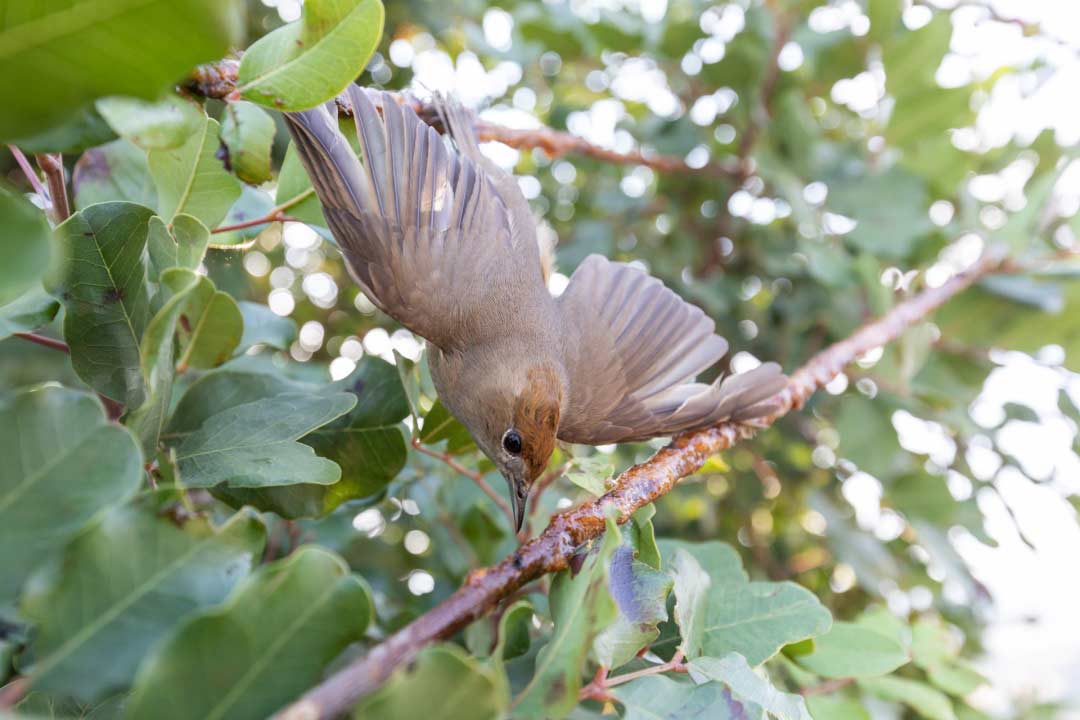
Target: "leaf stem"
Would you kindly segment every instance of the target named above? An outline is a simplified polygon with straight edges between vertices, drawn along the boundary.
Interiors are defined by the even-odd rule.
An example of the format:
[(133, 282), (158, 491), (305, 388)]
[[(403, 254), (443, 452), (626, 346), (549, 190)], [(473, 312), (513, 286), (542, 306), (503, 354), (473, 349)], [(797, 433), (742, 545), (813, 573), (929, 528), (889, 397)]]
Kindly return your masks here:
[(289, 200), (271, 209), (264, 216), (233, 224), (216, 227), (210, 232), (214, 234), (227, 232), (256, 226), (273, 222), (302, 222), (301, 220), (285, 215), (284, 211), (301, 203), (314, 193), (314, 188), (308, 188)]
[(819, 684), (800, 689), (799, 694), (805, 697), (815, 695), (827, 694), (843, 688), (855, 682), (855, 678), (851, 677), (838, 678), (827, 680)]
[(45, 174), (52, 203), (52, 209), (54, 220), (57, 224), (64, 222), (71, 214), (70, 206), (66, 186), (65, 174), (62, 156), (60, 153), (43, 153), (34, 155), (38, 165)]
[(23, 173), (35, 191), (46, 205), (51, 205), (51, 201), (48, 193), (42, 184), (40, 179), (21, 150), (14, 145), (10, 144), (7, 146)]
[(418, 437), (413, 437), (412, 442), (413, 447), (419, 452), (442, 462), (455, 471), (473, 481), (486, 495), (493, 500), (507, 518), (511, 528), (515, 527), (515, 519), (509, 504), (484, 480), (482, 474), (466, 467), (447, 453), (434, 450), (424, 445)]
[(69, 354), (70, 354), (70, 347), (63, 341), (35, 333), (31, 332), (15, 332), (13, 335), (33, 343)]
[(616, 700), (610, 693), (611, 688), (643, 677), (671, 672), (682, 673), (688, 672), (688, 667), (682, 650), (678, 649), (669, 661), (640, 670), (615, 676), (608, 676), (606, 668), (601, 667), (592, 681), (579, 692), (579, 700), (589, 699), (608, 702)]

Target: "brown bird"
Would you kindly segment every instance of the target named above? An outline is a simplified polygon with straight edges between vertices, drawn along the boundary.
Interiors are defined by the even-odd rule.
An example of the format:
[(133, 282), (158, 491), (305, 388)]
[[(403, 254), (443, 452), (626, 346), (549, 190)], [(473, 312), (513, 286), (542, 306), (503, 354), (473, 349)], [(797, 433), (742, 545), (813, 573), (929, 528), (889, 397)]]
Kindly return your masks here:
[(695, 376), (721, 359), (729, 344), (714, 332), (714, 321), (642, 270), (592, 254), (575, 270), (564, 293), (555, 299), (546, 287), (533, 215), (515, 180), (480, 154), (470, 115), (455, 103), (437, 102), (443, 122), (457, 149), (455, 153), (435, 130), (390, 97), (353, 86), (345, 91), (353, 112), (362, 163), (340, 130), (334, 104), (285, 115), (299, 154), (323, 207), (324, 215), (356, 281), (374, 304), (428, 342), (431, 373), (439, 397), (506, 478), (519, 530), (530, 487), (547, 464), (557, 440), (594, 445), (643, 440), (700, 428), (725, 420), (748, 420), (768, 413), (785, 380), (774, 362), (711, 384), (692, 382)]

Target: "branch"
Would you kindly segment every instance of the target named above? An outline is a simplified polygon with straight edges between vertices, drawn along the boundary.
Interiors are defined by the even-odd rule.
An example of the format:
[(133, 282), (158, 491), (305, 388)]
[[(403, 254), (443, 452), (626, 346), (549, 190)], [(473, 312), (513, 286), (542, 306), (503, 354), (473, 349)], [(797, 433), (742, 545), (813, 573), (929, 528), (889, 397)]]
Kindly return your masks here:
[(787, 387), (777, 395), (776, 412), (752, 425), (729, 422), (677, 437), (648, 460), (625, 471), (618, 479), (615, 488), (605, 495), (552, 518), (544, 532), (495, 566), (471, 571), (464, 585), (448, 598), (324, 681), (275, 716), (279, 720), (316, 720), (338, 716), (381, 685), (400, 666), (409, 662), (426, 644), (449, 637), (489, 611), (516, 590), (543, 575), (563, 570), (578, 547), (602, 534), (605, 525), (605, 505), (613, 504), (619, 513), (619, 522), (625, 522), (634, 511), (668, 493), (681, 479), (697, 471), (710, 456), (765, 428), (792, 410), (801, 408), (814, 392), (829, 382), (847, 365), (870, 350), (887, 344), (980, 278), (999, 269), (1003, 265), (997, 253), (986, 255), (966, 271), (937, 288), (928, 289), (900, 304), (879, 319), (863, 326), (849, 337), (821, 351), (790, 376)]
[[(714, 162), (700, 168), (692, 168), (681, 158), (648, 153), (638, 150), (622, 153), (598, 146), (572, 134), (544, 127), (530, 130), (515, 129), (483, 121), (477, 120), (475, 130), (479, 141), (495, 141), (517, 149), (541, 149), (551, 157), (556, 158), (572, 153), (589, 157), (606, 163), (625, 165), (644, 165), (660, 172), (673, 173), (689, 173), (717, 177), (736, 177), (741, 171)], [(184, 85), (185, 90), (202, 97), (231, 100), (236, 87), (238, 63), (232, 59), (198, 67)], [(433, 105), (402, 94), (394, 94), (395, 99), (402, 105), (408, 104), (427, 123), (441, 132), (443, 128), (438, 113)], [(345, 115), (351, 115), (351, 107), (338, 97), (338, 111)]]
[(49, 206), (50, 202), (48, 193), (42, 184), (37, 174), (29, 163), (26, 157), (17, 146), (10, 144), (6, 147), (8, 147), (24, 175), (34, 190), (45, 204)]

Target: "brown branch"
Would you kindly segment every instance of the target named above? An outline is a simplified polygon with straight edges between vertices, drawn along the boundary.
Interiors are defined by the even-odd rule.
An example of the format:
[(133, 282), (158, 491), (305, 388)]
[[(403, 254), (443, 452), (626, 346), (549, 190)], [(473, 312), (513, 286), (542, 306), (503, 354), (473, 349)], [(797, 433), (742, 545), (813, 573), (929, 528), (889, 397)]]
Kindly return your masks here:
[(48, 184), (52, 207), (54, 221), (58, 224), (66, 220), (71, 214), (70, 206), (67, 193), (64, 167), (61, 153), (43, 153), (35, 155), (35, 160), (45, 175)]
[(607, 668), (601, 667), (592, 681), (579, 692), (579, 700), (594, 700), (602, 702), (611, 702), (616, 700), (610, 693), (611, 688), (643, 677), (670, 672), (679, 673), (687, 673), (689, 669), (682, 650), (678, 649), (669, 661), (624, 674), (613, 676), (607, 675)]
[[(541, 149), (552, 158), (573, 154), (583, 155), (606, 163), (624, 165), (643, 165), (661, 172), (698, 174), (717, 177), (728, 177), (739, 174), (739, 170), (715, 163), (699, 168), (690, 167), (682, 158), (653, 154), (639, 150), (622, 153), (598, 146), (572, 134), (544, 127), (529, 130), (508, 128), (504, 126), (477, 120), (475, 128), (479, 141), (495, 141), (517, 149)], [(236, 89), (238, 63), (232, 59), (200, 66), (183, 86), (188, 92), (204, 97), (231, 100)], [(441, 120), (433, 105), (396, 93), (395, 98), (400, 104), (409, 104), (426, 123), (442, 132)], [(345, 115), (351, 115), (351, 107), (338, 97), (338, 111)]]
[(489, 611), (511, 593), (543, 575), (563, 570), (578, 547), (602, 534), (605, 524), (605, 505), (613, 505), (619, 513), (619, 522), (625, 522), (633, 512), (669, 492), (681, 479), (697, 471), (709, 457), (768, 426), (790, 411), (801, 408), (814, 392), (829, 382), (847, 365), (870, 350), (885, 345), (981, 277), (999, 269), (1001, 261), (996, 253), (985, 256), (965, 272), (955, 276), (938, 288), (929, 289), (900, 304), (879, 319), (863, 326), (849, 337), (823, 350), (790, 376), (787, 387), (777, 395), (777, 410), (753, 426), (731, 422), (677, 437), (646, 461), (627, 470), (618, 478), (615, 488), (601, 497), (554, 517), (546, 530), (494, 567), (474, 570), (454, 594), (327, 679), (276, 715), (279, 720), (335, 718), (382, 684), (398, 666), (408, 663), (424, 645), (449, 637)]

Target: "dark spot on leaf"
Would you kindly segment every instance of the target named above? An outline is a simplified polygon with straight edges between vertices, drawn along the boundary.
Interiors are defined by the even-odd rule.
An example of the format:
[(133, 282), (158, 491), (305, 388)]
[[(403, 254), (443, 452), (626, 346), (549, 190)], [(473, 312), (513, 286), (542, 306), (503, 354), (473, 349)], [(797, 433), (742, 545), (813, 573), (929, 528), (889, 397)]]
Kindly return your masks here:
[(107, 303), (115, 303), (121, 301), (124, 297), (124, 292), (121, 288), (111, 287), (112, 288), (107, 288), (103, 294), (103, 300)]
[(183, 314), (180, 315), (179, 321), (181, 325), (185, 332), (191, 332), (191, 327), (190, 322), (187, 316)]
[(362, 394), (366, 386), (366, 381), (362, 377), (358, 377), (354, 382), (351, 387), (351, 391), (358, 396)]
[(734, 698), (729, 688), (724, 688), (723, 693), (723, 698), (729, 710), (729, 716), (734, 720), (749, 720), (750, 716), (743, 704)]
[(86, 231), (88, 232), (84, 232), (81, 234), (85, 237), (94, 237), (94, 233), (90, 231)]
[(223, 141), (215, 153), (215, 158), (221, 161), (225, 169), (228, 171), (232, 170), (229, 150)]
[(559, 674), (552, 682), (545, 695), (545, 704), (553, 704), (558, 702), (565, 696), (567, 688), (566, 683), (566, 678)]

